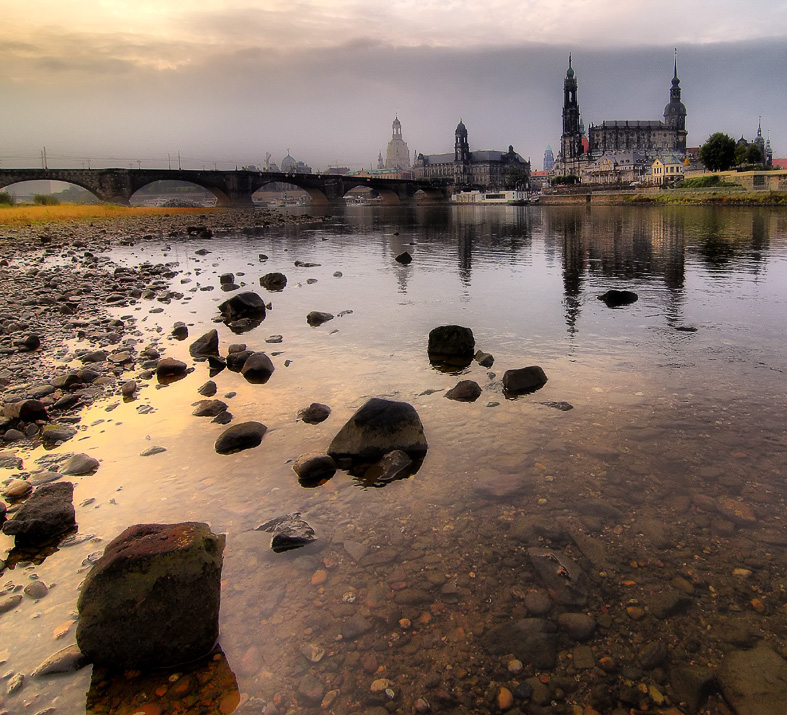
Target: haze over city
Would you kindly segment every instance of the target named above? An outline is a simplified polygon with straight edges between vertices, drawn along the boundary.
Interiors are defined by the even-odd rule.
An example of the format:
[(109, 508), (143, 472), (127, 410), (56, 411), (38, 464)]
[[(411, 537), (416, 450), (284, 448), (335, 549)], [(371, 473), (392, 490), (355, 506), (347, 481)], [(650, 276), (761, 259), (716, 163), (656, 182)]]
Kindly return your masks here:
[(547, 143), (557, 150), (561, 131), (562, 82), (571, 51), (578, 81), (578, 97), (585, 126), (607, 119), (660, 119), (668, 99), (674, 48), (678, 48), (678, 70), (687, 112), (688, 146), (698, 146), (714, 131), (754, 138), (759, 117), (778, 157), (787, 151), (783, 77), (786, 70), (787, 1), (767, 0), (748, 7), (732, 1), (662, 2), (656, 6), (613, 0), (590, 3), (577, 0), (520, 2), (398, 1), (380, 3), (340, 0), (221, 2), (198, 6), (178, 0), (147, 2), (91, 0), (73, 4), (44, 0), (32, 4), (14, 0), (6, 5), (0, 34), (3, 110), (0, 120), (0, 160), (3, 166), (37, 166), (44, 146), (51, 166), (79, 166), (90, 160), (93, 166), (163, 166), (180, 152), (184, 168), (262, 164), (268, 151), (277, 163), (288, 152), (315, 168), (371, 166), (391, 138), (391, 122), (397, 114), (411, 152), (451, 151), (456, 123), (463, 118), (472, 149), (506, 149), (510, 143), (538, 169)]

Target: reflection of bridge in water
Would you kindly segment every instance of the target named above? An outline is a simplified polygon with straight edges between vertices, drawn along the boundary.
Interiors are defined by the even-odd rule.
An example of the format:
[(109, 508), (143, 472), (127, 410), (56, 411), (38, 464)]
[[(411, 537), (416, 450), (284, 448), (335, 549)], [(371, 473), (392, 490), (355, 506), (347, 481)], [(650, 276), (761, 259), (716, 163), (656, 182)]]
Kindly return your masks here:
[(413, 198), (419, 190), (431, 199), (446, 199), (450, 194), (451, 187), (447, 183), (437, 180), (410, 180), (324, 174), (291, 174), (275, 172), (202, 170), (134, 169), (110, 168), (106, 169), (0, 169), (0, 188), (24, 181), (45, 180), (67, 182), (88, 190), (102, 201), (118, 204), (128, 204), (135, 192), (156, 181), (182, 181), (196, 185), (214, 194), (220, 206), (253, 207), (252, 194), (266, 185), (274, 182), (291, 184), (305, 191), (316, 205), (340, 200), (349, 190), (360, 187), (370, 188), (379, 194), (385, 204), (396, 204)]

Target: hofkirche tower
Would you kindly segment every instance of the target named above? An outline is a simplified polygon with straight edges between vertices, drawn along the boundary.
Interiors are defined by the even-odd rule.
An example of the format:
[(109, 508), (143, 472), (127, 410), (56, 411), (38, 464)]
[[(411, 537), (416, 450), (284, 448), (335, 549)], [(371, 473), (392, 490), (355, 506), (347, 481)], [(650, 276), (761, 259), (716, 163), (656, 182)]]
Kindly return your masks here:
[(675, 52), (674, 73), (670, 91), (670, 101), (666, 106), (664, 112), (665, 125), (676, 132), (676, 149), (685, 154), (686, 146), (686, 109), (681, 100), (681, 96), (680, 81), (677, 74), (677, 49)]
[(564, 98), (562, 119), (563, 125), (561, 140), (561, 150), (562, 160), (569, 173), (579, 173), (570, 170), (570, 167), (575, 167), (583, 152), (582, 137), (580, 127), (581, 120), (577, 94), (577, 81), (572, 64), (572, 58), (569, 54), (569, 64), (564, 83)]

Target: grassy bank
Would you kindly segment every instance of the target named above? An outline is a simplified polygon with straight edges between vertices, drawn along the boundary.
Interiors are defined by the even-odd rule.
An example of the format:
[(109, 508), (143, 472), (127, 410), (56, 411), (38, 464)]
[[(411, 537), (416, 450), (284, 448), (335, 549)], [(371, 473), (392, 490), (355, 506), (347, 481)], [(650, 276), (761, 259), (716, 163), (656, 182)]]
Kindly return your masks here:
[(633, 194), (621, 197), (623, 202), (638, 204), (675, 204), (684, 205), (688, 204), (703, 205), (714, 204), (712, 205), (771, 206), (787, 205), (787, 192), (779, 191), (762, 191), (728, 190), (721, 189), (713, 190), (689, 190), (678, 189), (659, 193)]
[(183, 214), (200, 214), (217, 210), (212, 208), (173, 208), (151, 207), (132, 207), (109, 204), (90, 205), (76, 204), (62, 204), (51, 206), (30, 205), (16, 206), (0, 206), (0, 226), (20, 226), (68, 221), (87, 221), (145, 216), (161, 216)]

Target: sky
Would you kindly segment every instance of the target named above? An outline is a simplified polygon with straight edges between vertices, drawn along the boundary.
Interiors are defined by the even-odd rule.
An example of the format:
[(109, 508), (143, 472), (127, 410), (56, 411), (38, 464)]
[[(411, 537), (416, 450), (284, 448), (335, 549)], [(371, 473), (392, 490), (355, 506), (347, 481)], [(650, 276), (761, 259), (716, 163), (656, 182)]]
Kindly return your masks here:
[(540, 170), (546, 145), (559, 148), (564, 79), (570, 52), (578, 83), (578, 97), (585, 126), (611, 119), (661, 119), (669, 97), (675, 47), (687, 120), (688, 146), (699, 146), (715, 131), (753, 140), (759, 119), (777, 157), (787, 156), (787, 0), (662, 0), (657, 4), (631, 0), (174, 0), (3, 0), (0, 28), (0, 167), (38, 167), (45, 147), (49, 167), (122, 166), (221, 168), (280, 161), (288, 153), (315, 168), (373, 166), (391, 138), (391, 122), (398, 115), (410, 152), (436, 153), (452, 151), (456, 124), (464, 120), (471, 149), (515, 149)]

